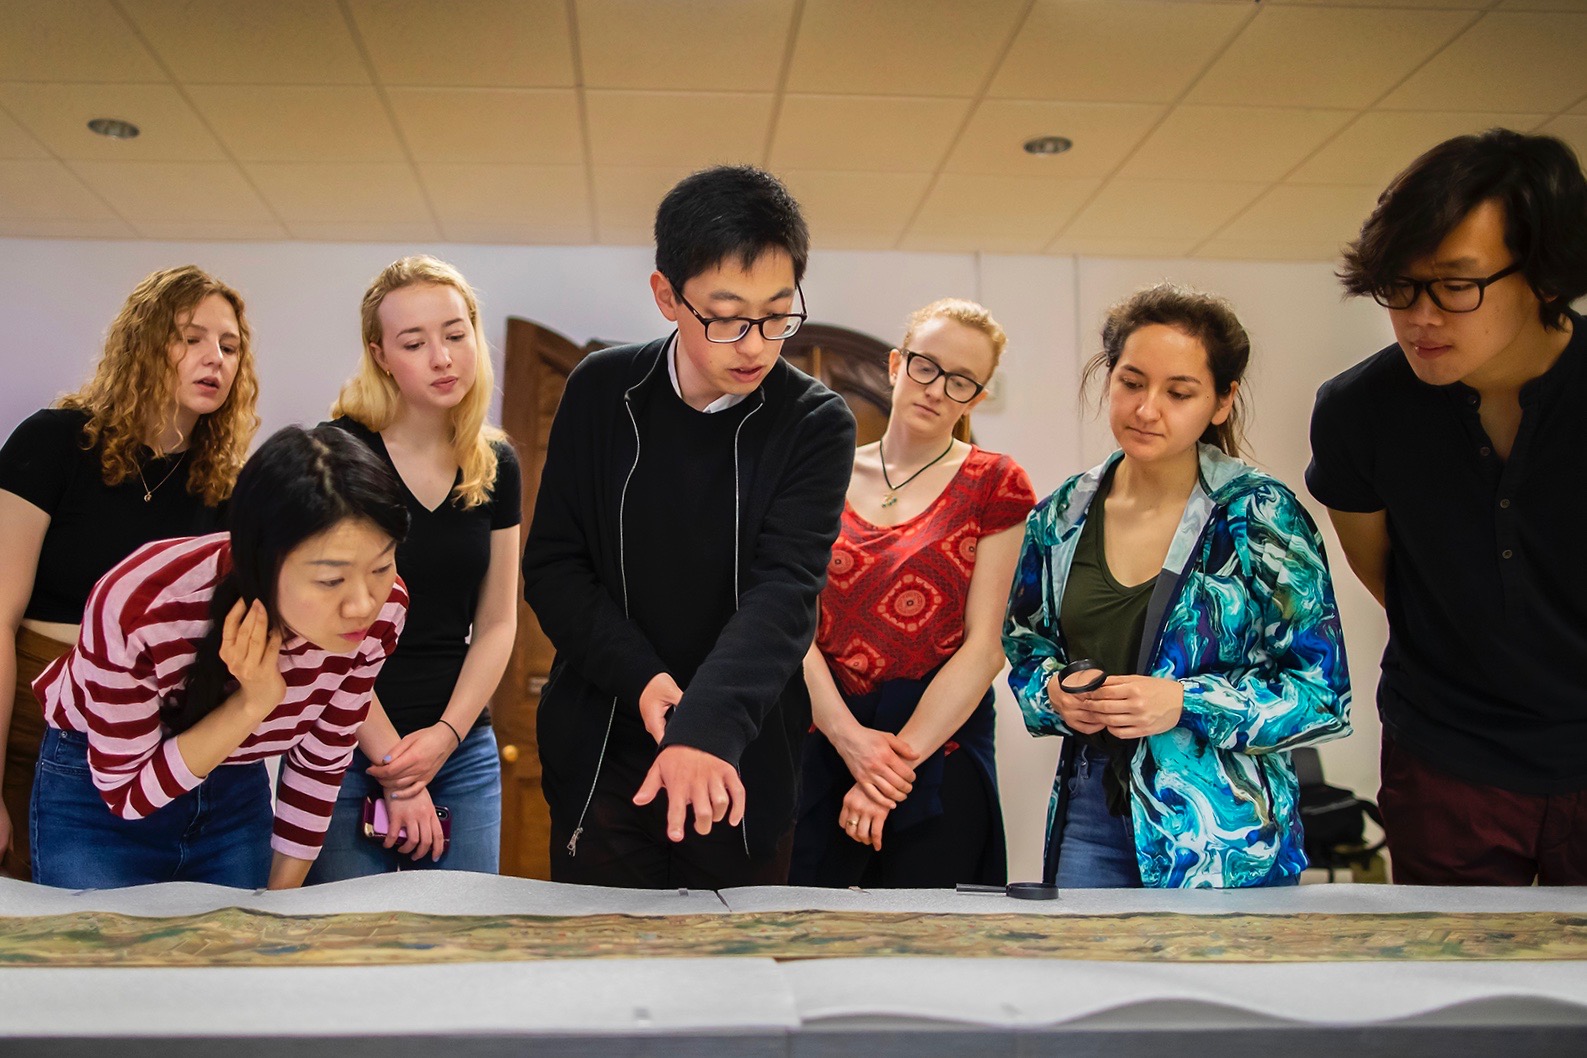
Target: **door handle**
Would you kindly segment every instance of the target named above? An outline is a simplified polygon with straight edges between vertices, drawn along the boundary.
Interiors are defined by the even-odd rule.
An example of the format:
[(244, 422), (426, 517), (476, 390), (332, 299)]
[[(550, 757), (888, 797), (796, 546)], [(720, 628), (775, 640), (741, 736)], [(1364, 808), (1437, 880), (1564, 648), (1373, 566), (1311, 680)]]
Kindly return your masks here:
[(541, 695), (548, 682), (548, 677), (544, 676), (532, 676), (528, 681), (528, 693), (537, 696)]
[(519, 756), (519, 751), (517, 746), (513, 744), (507, 744), (500, 747), (500, 755), (505, 762), (510, 764), (516, 762)]

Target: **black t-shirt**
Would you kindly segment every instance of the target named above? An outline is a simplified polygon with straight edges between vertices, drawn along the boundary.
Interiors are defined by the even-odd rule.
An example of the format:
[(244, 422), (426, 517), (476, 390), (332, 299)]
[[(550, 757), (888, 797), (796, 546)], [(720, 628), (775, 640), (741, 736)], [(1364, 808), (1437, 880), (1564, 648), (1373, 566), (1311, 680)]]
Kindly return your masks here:
[(186, 452), (159, 459), (145, 448), (141, 471), (113, 487), (105, 484), (99, 447), (84, 450), (82, 431), (89, 419), (86, 411), (46, 408), (29, 417), (17, 427), (0, 451), (0, 488), (19, 496), (50, 516), (24, 618), (46, 622), (81, 623), (88, 595), (100, 577), (142, 545), (155, 540), (211, 533), (222, 527), (221, 511), (187, 490), (189, 465)]
[(1311, 494), (1330, 508), (1350, 512), (1386, 511), (1391, 550), (1387, 576), (1388, 640), (1377, 697), (1384, 724), (1395, 741), (1432, 765), (1473, 782), (1529, 793), (1567, 792), (1587, 787), (1587, 570), (1582, 541), (1587, 525), (1587, 340), (1581, 317), (1572, 315), (1573, 336), (1554, 367), (1521, 389), (1522, 420), (1509, 460), (1500, 460), (1480, 423), (1477, 391), (1461, 383), (1436, 388), (1415, 378), (1399, 346), (1391, 346), (1326, 383), (1319, 392), (1311, 426), (1313, 459), (1306, 475)]
[[(725, 410), (704, 414), (685, 403), (673, 388), (666, 370), (658, 367), (634, 402), (640, 437), (638, 461), (629, 480), (623, 510), (624, 549), (629, 612), (675, 680), (685, 691), (736, 608), (735, 585), (735, 432), (759, 401), (754, 395)], [(654, 748), (632, 707), (619, 711), (618, 739)]]
[[(491, 532), (517, 525), (521, 519), (521, 474), (513, 446), (505, 440), (494, 443), (498, 464), (496, 481), (487, 501), (466, 510), (453, 496), (430, 511), (403, 484), (403, 494), (412, 518), (408, 535), (397, 551), (397, 569), (406, 586), (410, 599), (407, 620), (397, 648), (382, 668), (374, 689), (400, 735), (435, 724), (447, 706), (467, 652), (470, 632), (490, 560)], [(362, 440), (396, 472), (382, 437), (344, 416), (333, 423)], [(486, 708), (475, 726), (490, 723)]]

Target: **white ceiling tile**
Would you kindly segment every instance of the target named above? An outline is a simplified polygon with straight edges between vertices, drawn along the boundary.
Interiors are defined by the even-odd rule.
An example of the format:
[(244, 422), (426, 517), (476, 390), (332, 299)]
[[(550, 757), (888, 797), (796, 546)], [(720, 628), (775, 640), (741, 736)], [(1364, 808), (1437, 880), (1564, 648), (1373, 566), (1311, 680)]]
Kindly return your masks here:
[(576, 0), (577, 33), (584, 85), (595, 88), (632, 88), (695, 91), (770, 91), (776, 88), (786, 50), (794, 0), (597, 0)]
[(1128, 102), (1169, 102), (1178, 98), (1230, 37), (1255, 13), (1255, 6), (1167, 2), (1038, 0), (1004, 61), (988, 94), (1003, 98)]
[(593, 163), (597, 166), (658, 166), (681, 165), (698, 168), (718, 163), (759, 162), (764, 154), (774, 98), (770, 94), (591, 91), (585, 94)]
[(1566, 115), (1555, 118), (1534, 131), (1558, 137), (1572, 147), (1580, 160), (1587, 161), (1587, 116), (1577, 115)]
[(349, 6), (378, 78), (386, 85), (529, 87), (571, 87), (575, 84), (566, 0), (468, 0), (466, 6), (427, 0), (350, 0)]
[(1553, 12), (1587, 12), (1587, 0), (1499, 0), (1494, 6), (1496, 10), (1509, 11)]
[(0, 217), (41, 221), (62, 221), (107, 223), (115, 219), (115, 213), (62, 163), (52, 159), (34, 160), (0, 160)]
[[(175, 88), (167, 85), (0, 83), (0, 104), (56, 156), (68, 160), (142, 161), (205, 161), (225, 159), (225, 152), (199, 116)], [(140, 128), (140, 135), (130, 140), (114, 140), (89, 131), (87, 121), (103, 117), (129, 121)]]
[(118, 0), (177, 80), (184, 83), (253, 84), (367, 84), (370, 78), (337, 0), (269, 0), (265, 2), (237, 2), (233, 0)]
[[(1076, 178), (1105, 176), (1114, 170), (1162, 115), (1164, 108), (1158, 105), (1074, 103), (986, 100), (978, 107), (944, 167), (945, 171), (993, 175)], [(1032, 137), (1061, 134), (1075, 143), (1069, 151), (1058, 155), (1033, 155), (1023, 151), (1023, 144)]]
[(346, 222), (327, 221), (307, 222), (290, 222), (286, 225), (289, 235), (294, 239), (302, 241), (328, 242), (413, 244), (440, 241), (440, 228), (434, 222), (376, 221)]
[(1330, 241), (1311, 242), (1301, 241), (1248, 241), (1221, 239), (1208, 242), (1193, 252), (1195, 258), (1227, 260), (1309, 262), (1333, 262), (1339, 259), (1340, 245)]
[(1440, 8), (1470, 10), (1482, 9), (1490, 6), (1494, 0), (1266, 0), (1266, 6), (1305, 7), (1380, 8), (1410, 8), (1423, 9)]
[(424, 164), (419, 169), (447, 238), (473, 241), (497, 241), (488, 234), (498, 228), (503, 242), (590, 242), (593, 236), (587, 178), (583, 166), (499, 166)]
[(1561, 14), (1543, 16), (1514, 13), (1489, 13), (1379, 104), (1386, 109), (1473, 111), (1554, 112), (1570, 106), (1587, 94), (1587, 15)]
[(1146, 238), (1105, 238), (1091, 239), (1062, 237), (1047, 248), (1047, 252), (1053, 254), (1092, 257), (1176, 258), (1186, 257), (1196, 241), (1188, 239)]
[(193, 85), (187, 90), (195, 105), (235, 158), (242, 161), (306, 162), (323, 161), (400, 161), (405, 157), (385, 108), (373, 88), (364, 86), (259, 86)]
[(446, 241), (471, 244), (537, 245), (588, 245), (591, 241), (588, 229), (571, 220), (564, 219), (538, 224), (448, 222), (444, 228)]
[(975, 95), (988, 77), (1024, 5), (1022, 0), (979, 0), (975, 4), (952, 0), (808, 0), (804, 5), (787, 84), (789, 92), (969, 97)]
[(164, 82), (168, 79), (155, 60), (128, 29), (109, 1), (101, 0), (0, 0), (0, 25), (6, 28), (0, 35), (0, 69), (6, 79), (23, 81)]
[(130, 226), (113, 217), (96, 221), (10, 219), (0, 216), (0, 237), (43, 239), (131, 239), (136, 237), (136, 233)]
[(1446, 112), (1372, 111), (1362, 115), (1292, 173), (1285, 182), (1372, 185), (1383, 187), (1424, 151), (1454, 136), (1483, 131), (1498, 125), (1528, 129), (1545, 119), (1543, 115), (1512, 115)]
[(1237, 107), (1180, 106), (1170, 114), (1119, 172), (1120, 176), (1133, 179), (1173, 179), (1243, 181), (1275, 180), (1283, 175), (1338, 130), (1354, 115), (1349, 111), (1338, 110)]
[(1332, 242), (1339, 247), (1357, 236), (1361, 225), (1374, 209), (1380, 187), (1327, 185), (1305, 186), (1281, 185), (1272, 189), (1236, 219), (1217, 233), (1217, 241), (1319, 243)]
[(0, 111), (0, 159), (42, 159), (50, 157), (48, 151), (30, 134), (3, 111)]
[(289, 236), (283, 225), (273, 222), (154, 220), (137, 222), (135, 226), (139, 238), (151, 240), (190, 241), (281, 241)]
[(895, 172), (932, 172), (937, 168), (970, 108), (970, 100), (933, 98), (791, 95), (783, 98), (768, 158), (770, 167), (777, 169), (861, 170)]
[(72, 169), (123, 217), (135, 224), (148, 221), (222, 221), (242, 224), (274, 221), (267, 206), (234, 164), (211, 162), (118, 162), (82, 161), (72, 163)]
[(466, 164), (582, 164), (583, 146), (575, 91), (559, 89), (453, 89), (399, 88), (389, 90), (390, 101), (414, 160)]
[(943, 174), (929, 193), (901, 245), (905, 248), (940, 247), (944, 249), (961, 249), (967, 239), (986, 251), (1037, 253), (1044, 248), (1100, 184), (1099, 180)]
[(1111, 180), (1063, 231), (1059, 241), (1066, 244), (1084, 242), (1101, 243), (1108, 240), (1165, 241), (1183, 242), (1187, 246), (1210, 235), (1264, 191), (1268, 185), (1256, 183), (1222, 183), (1175, 181)]
[(931, 182), (931, 173), (876, 173), (788, 170), (781, 174), (806, 216), (814, 246), (829, 249), (843, 245), (852, 249), (859, 243), (893, 245), (918, 206)]
[(405, 223), (421, 223), (432, 218), (412, 168), (406, 163), (335, 162), (331, 163), (249, 163), (244, 168), (283, 222), (290, 223), (395, 221)]
[(905, 234), (895, 248), (905, 252), (966, 254), (985, 253), (1028, 255), (1040, 253), (1039, 239), (1034, 240), (1029, 233), (962, 233), (925, 231), (917, 229)]
[(648, 247), (653, 245), (653, 230), (645, 227), (632, 227), (607, 229), (603, 227), (600, 231), (597, 241), (599, 245), (620, 246)]
[(602, 242), (607, 242), (609, 233), (645, 232), (643, 243), (652, 242), (651, 232), (656, 211), (662, 199), (675, 184), (692, 171), (688, 166), (631, 167), (611, 166), (598, 166), (593, 170), (594, 214), (598, 234)]
[(1366, 107), (1423, 63), (1472, 20), (1472, 12), (1450, 11), (1271, 8), (1261, 11), (1188, 94), (1186, 101), (1213, 104), (1240, 104), (1258, 101), (1265, 105), (1340, 107)]

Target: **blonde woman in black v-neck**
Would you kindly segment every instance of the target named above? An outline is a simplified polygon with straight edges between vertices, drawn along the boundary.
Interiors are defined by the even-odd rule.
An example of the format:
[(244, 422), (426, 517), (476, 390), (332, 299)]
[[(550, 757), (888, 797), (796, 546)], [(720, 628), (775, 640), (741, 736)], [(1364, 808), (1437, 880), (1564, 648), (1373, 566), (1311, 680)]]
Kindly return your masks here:
[[(397, 565), (411, 598), (408, 620), (399, 645), (375, 683), (376, 703), (359, 735), (360, 749), (344, 780), (326, 844), (308, 880), (311, 884), (423, 866), (496, 874), (499, 868), (501, 801), (500, 763), (487, 705), (506, 667), (515, 637), (521, 484), (517, 456), (501, 431), (484, 423), (493, 387), (492, 363), (480, 324), (477, 297), (460, 273), (447, 263), (423, 255), (400, 259), (380, 273), (365, 294), (361, 312), (365, 347), (358, 373), (345, 386), (332, 411), (334, 423), (362, 440), (398, 474), (411, 516), (410, 534), (397, 550)], [(364, 799), (383, 799), (390, 822), (383, 842), (364, 835)]]

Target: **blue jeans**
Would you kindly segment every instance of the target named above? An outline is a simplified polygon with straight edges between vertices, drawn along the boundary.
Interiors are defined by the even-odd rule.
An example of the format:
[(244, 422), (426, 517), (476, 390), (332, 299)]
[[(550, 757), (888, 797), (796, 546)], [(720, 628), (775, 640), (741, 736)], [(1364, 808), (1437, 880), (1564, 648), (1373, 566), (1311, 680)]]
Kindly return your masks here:
[(1137, 888), (1142, 887), (1131, 818), (1110, 815), (1107, 807), (1103, 779), (1107, 766), (1107, 757), (1089, 745), (1082, 745), (1076, 756), (1074, 773), (1068, 781), (1066, 811), (1059, 854), (1057, 883), (1062, 888)]
[(83, 735), (50, 727), (43, 738), (30, 804), (33, 879), (36, 883), (72, 889), (102, 889), (170, 881), (194, 881), (258, 890), (267, 886), (272, 858), (270, 845), (273, 817), (268, 776), (264, 762), (217, 766), (201, 784), (140, 820), (126, 820), (112, 813), (93, 784), (87, 760), (87, 742)]
[(404, 870), (427, 869), (455, 870), (494, 874), (499, 872), (501, 815), (501, 777), (496, 738), (491, 727), (485, 724), (470, 731), (427, 786), (434, 804), (448, 808), (451, 814), (449, 847), (438, 863), (427, 855), (418, 861), (363, 836), (362, 805), (367, 796), (381, 797), (382, 786), (366, 774), (370, 761), (358, 750), (341, 786), (325, 844), (307, 879), (308, 885)]

